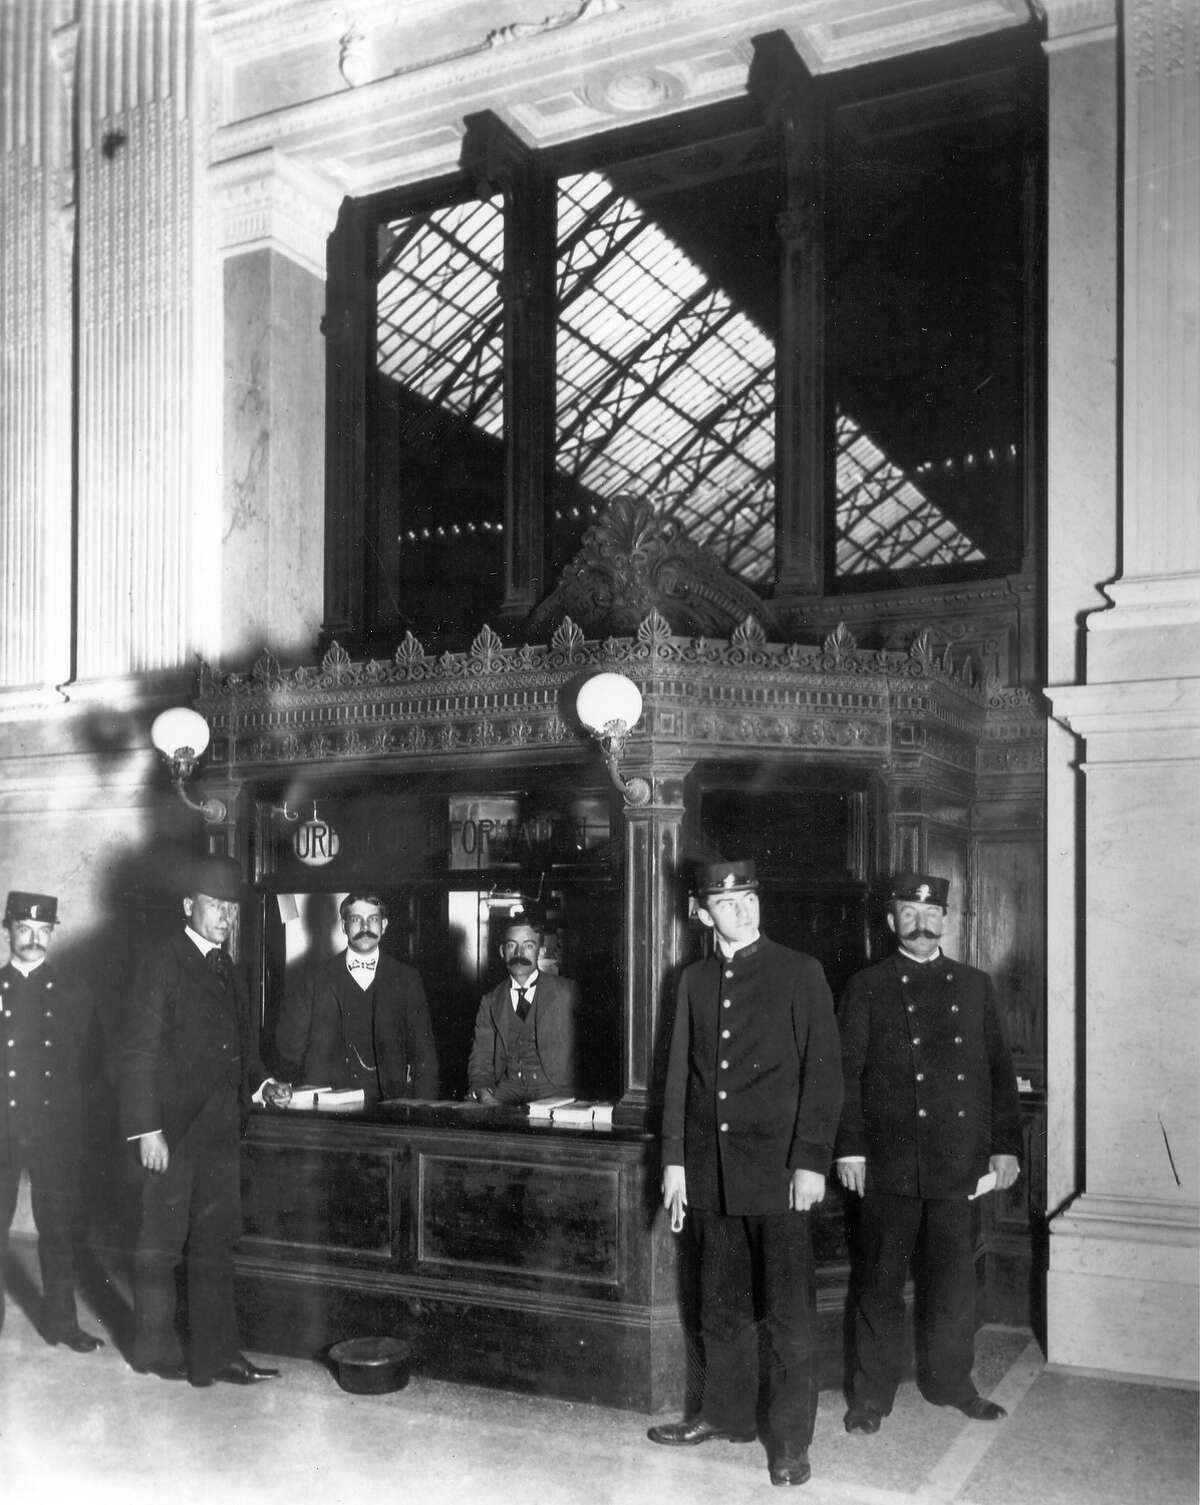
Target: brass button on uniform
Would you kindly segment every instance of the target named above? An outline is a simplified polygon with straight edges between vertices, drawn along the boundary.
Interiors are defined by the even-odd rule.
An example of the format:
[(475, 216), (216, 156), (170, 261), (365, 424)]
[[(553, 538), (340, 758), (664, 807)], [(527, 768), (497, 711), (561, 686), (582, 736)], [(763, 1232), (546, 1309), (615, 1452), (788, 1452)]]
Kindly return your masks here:
[(728, 1097), (727, 1091), (723, 1090), (719, 1090), (717, 1095), (719, 1100), (723, 1101)]
[(923, 1118), (927, 1118), (927, 1113), (925, 1109), (918, 1109), (918, 1117)]

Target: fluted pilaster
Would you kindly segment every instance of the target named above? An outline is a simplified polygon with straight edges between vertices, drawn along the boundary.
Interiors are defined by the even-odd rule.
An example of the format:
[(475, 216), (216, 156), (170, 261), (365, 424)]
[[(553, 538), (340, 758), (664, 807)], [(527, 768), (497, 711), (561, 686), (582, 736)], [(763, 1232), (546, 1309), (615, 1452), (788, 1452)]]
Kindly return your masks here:
[(220, 450), (215, 355), (220, 345), (205, 240), (207, 221), (196, 154), (203, 135), (195, 8), (185, 0), (86, 0), (81, 37), (78, 389), (79, 582), (77, 674), (85, 680), (175, 667), (197, 652), (216, 653), (220, 613)]
[(5, 701), (57, 700), (53, 687), (71, 677), (72, 559), (71, 393), (74, 202), (71, 97), (77, 35), (70, 4), (32, 6), (19, 0), (0, 3), (0, 201), (6, 208), (0, 219), (0, 590), (0, 685)]

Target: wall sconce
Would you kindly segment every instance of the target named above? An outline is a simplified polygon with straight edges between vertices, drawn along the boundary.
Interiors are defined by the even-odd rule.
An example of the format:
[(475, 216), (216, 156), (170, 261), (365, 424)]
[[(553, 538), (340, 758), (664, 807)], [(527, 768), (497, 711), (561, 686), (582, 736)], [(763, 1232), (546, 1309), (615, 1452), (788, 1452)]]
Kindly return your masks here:
[(183, 785), (194, 774), (197, 763), (210, 742), (210, 729), (204, 718), (198, 713), (186, 707), (177, 707), (161, 712), (151, 725), (151, 740), (167, 765), (172, 783), (180, 799), (188, 808), (201, 814), (207, 824), (224, 823), (228, 817), (228, 805), (220, 798), (210, 797), (198, 802), (189, 797)]
[(581, 723), (597, 741), (604, 755), (612, 783), (622, 794), (627, 805), (642, 806), (649, 802), (652, 793), (650, 783), (644, 778), (636, 777), (626, 780), (620, 773), (620, 762), (631, 732), (642, 713), (642, 696), (637, 686), (624, 675), (605, 671), (587, 680), (578, 693), (575, 707)]

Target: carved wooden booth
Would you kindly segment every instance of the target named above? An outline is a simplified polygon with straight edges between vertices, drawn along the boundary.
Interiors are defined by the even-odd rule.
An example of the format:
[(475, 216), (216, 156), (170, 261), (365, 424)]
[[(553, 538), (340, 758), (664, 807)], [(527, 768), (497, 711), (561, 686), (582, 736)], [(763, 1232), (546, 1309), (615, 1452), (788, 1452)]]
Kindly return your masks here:
[[(907, 650), (860, 649), (843, 627), (818, 646), (770, 641), (755, 616), (722, 639), (680, 635), (654, 610), (629, 635), (587, 638), (567, 615), (542, 642), (508, 646), (485, 627), (467, 652), (429, 656), (409, 633), (389, 660), (353, 661), (334, 644), (318, 667), (284, 670), (266, 653), (248, 674), (200, 673), (197, 703), (215, 734), (209, 785), (223, 781), (232, 813), (226, 836), (254, 879), (240, 944), (258, 986), (268, 1056), (276, 1006), (295, 968), (336, 948), (336, 896), (364, 883), (386, 894), (392, 919), (384, 945), (419, 966), (431, 1001), (445, 1100), (348, 1115), (258, 1114), (245, 1153), (246, 1232), (238, 1269), (248, 1343), (307, 1355), (350, 1333), (400, 1329), (414, 1340), (425, 1373), (651, 1410), (683, 1403), (688, 1385), (688, 1258), (657, 1212), (657, 1083), (677, 972), (703, 944), (687, 899), (690, 862), (717, 853), (755, 858), (762, 881), (765, 931), (820, 958), (835, 991), (884, 945), (875, 881), (895, 864), (925, 864), (952, 877), (951, 952), (989, 968), (997, 980), (1022, 1078), (1032, 1168), (1038, 1165), (1043, 1106), (1039, 913), (1041, 719), (1025, 692), (999, 689), (920, 632)], [(493, 982), (495, 905), (513, 892), (538, 893), (550, 916), (546, 964), (577, 980), (585, 1004), (588, 1093), (616, 1104), (613, 1129), (583, 1130), (531, 1124), (521, 1112), (464, 1103), (471, 1024), (481, 992)], [(1031, 1218), (1040, 1210), (1038, 1175), (980, 1212), (981, 1315), (1027, 1321)], [(626, 748), (623, 772), (649, 781), (648, 803), (625, 805), (573, 710), (578, 686), (600, 669), (625, 673), (643, 692), (643, 715)], [(815, 1222), (825, 1385), (841, 1384), (843, 1310), (849, 1272), (846, 1211), (834, 1187)]]

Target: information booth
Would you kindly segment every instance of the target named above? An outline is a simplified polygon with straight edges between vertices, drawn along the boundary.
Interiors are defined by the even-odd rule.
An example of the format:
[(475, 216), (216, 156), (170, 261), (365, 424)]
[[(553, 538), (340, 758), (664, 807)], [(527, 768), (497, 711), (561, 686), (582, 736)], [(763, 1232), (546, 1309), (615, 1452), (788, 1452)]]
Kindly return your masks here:
[[(244, 1337), (252, 1348), (312, 1357), (346, 1336), (395, 1332), (412, 1341), (423, 1374), (650, 1411), (694, 1399), (688, 1236), (670, 1233), (658, 1202), (657, 1097), (677, 973), (706, 943), (688, 908), (690, 864), (713, 855), (754, 857), (761, 878), (764, 931), (820, 959), (834, 991), (883, 944), (874, 883), (893, 864), (931, 864), (963, 895), (948, 949), (987, 966), (988, 933), (973, 921), (972, 892), (1026, 881), (1040, 854), (1023, 812), (1035, 801), (1041, 720), (1024, 692), (990, 689), (919, 635), (909, 652), (859, 649), (844, 628), (812, 647), (771, 642), (752, 617), (728, 639), (684, 638), (652, 613), (630, 637), (590, 640), (566, 617), (545, 643), (508, 647), (486, 627), (466, 652), (429, 656), (410, 633), (390, 660), (353, 661), (334, 644), (319, 667), (284, 670), (266, 653), (248, 674), (200, 673), (196, 704), (214, 731), (208, 785), (228, 799), (229, 822), (209, 835), (244, 860), (254, 889), (238, 942), (260, 1004), (268, 1059), (276, 1008), (297, 969), (340, 948), (337, 900), (362, 885), (386, 896), (391, 918), (384, 946), (420, 970), (431, 1005), (442, 1078), (437, 1102), (390, 1101), (368, 1111), (265, 1110), (255, 1113), (244, 1153), (245, 1234), (236, 1261)], [(466, 1063), (476, 1005), (500, 973), (495, 928), (516, 894), (537, 896), (549, 916), (543, 965), (577, 981), (583, 1005), (587, 1099), (611, 1107), (611, 1124), (565, 1125), (467, 1101)], [(814, 1224), (824, 1386), (841, 1384), (848, 1265), (847, 1213), (834, 1182)], [(611, 768), (574, 713), (579, 686), (602, 670), (628, 676), (642, 693), (642, 716)], [(1015, 1201), (980, 1211), (980, 1281), (999, 1301), (1027, 1277), (1029, 1206)], [(1014, 1035), (1031, 1135), (1043, 1109), (1040, 1055)], [(1036, 956), (1017, 955), (1008, 936), (1002, 1001), (1035, 991)]]

